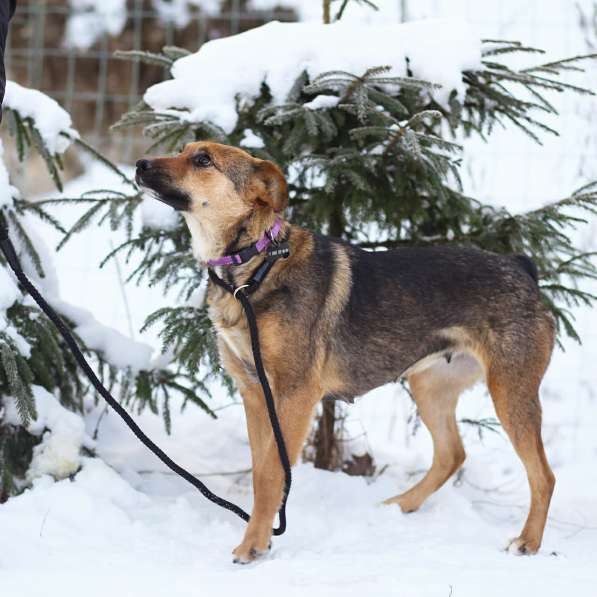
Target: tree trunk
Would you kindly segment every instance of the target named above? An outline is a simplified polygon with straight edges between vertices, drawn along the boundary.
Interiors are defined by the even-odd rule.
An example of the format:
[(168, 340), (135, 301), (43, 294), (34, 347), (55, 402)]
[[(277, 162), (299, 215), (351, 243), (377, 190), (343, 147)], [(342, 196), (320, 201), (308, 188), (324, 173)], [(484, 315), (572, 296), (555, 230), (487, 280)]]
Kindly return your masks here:
[(328, 25), (331, 21), (330, 8), (331, 0), (323, 0), (323, 23)]
[(322, 413), (317, 421), (317, 428), (315, 436), (315, 453), (314, 466), (321, 469), (332, 470), (336, 460), (335, 456), (337, 445), (335, 433), (336, 411), (336, 405), (334, 399), (327, 399), (322, 402)]

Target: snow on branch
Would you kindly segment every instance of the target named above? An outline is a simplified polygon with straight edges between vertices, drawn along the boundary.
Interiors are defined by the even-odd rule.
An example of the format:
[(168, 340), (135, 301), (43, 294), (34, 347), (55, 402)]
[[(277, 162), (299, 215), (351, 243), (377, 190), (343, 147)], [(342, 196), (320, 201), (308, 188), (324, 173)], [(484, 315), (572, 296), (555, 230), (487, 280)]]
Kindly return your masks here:
[(4, 107), (18, 113), (22, 119), (30, 118), (39, 132), (46, 148), (51, 155), (61, 154), (65, 152), (74, 140), (79, 138), (79, 134), (73, 127), (70, 115), (52, 98), (37, 90), (24, 87), (12, 81), (7, 81), (4, 103)]
[(13, 186), (10, 183), (9, 175), (4, 162), (4, 147), (1, 139), (0, 142), (0, 209), (3, 206), (11, 206), (14, 198), (19, 196), (18, 190)]
[(207, 120), (221, 127), (228, 133), (236, 127), (238, 102), (250, 102), (259, 96), (262, 84), (266, 82), (275, 103), (283, 103), (300, 75), (305, 71), (311, 80), (325, 72), (339, 70), (360, 74), (375, 65), (389, 65), (393, 76), (411, 76), (440, 84), (442, 89), (429, 91), (439, 103), (446, 104), (453, 90), (463, 99), (466, 90), (462, 78), (463, 71), (481, 69), (481, 41), (479, 35), (464, 21), (456, 19), (442, 19), (398, 24), (370, 25), (336, 23), (331, 25), (273, 22), (237, 35), (204, 43), (198, 52), (176, 61), (172, 68), (173, 79), (156, 84), (148, 89), (144, 97), (146, 103), (156, 111), (179, 110), (181, 119), (196, 123)]
[(125, 27), (127, 19), (127, 13), (126, 0), (103, 0), (99, 3), (95, 0), (70, 0), (70, 5), (72, 12), (67, 21), (65, 40), (66, 46), (87, 49), (102, 35), (106, 33), (113, 36), (119, 35)]
[(149, 370), (153, 368), (151, 359), (153, 350), (148, 344), (130, 339), (114, 329), (98, 322), (89, 311), (74, 306), (57, 298), (49, 297), (51, 304), (62, 314), (74, 323), (74, 331), (83, 341), (86, 347), (100, 352), (103, 358), (110, 364), (121, 370), (130, 368), (133, 374), (143, 370)]
[[(85, 423), (82, 417), (62, 406), (57, 398), (41, 386), (33, 384), (32, 393), (37, 416), (35, 420), (30, 420), (27, 425), (27, 431), (35, 436), (41, 437), (41, 442), (34, 447), (32, 461), (26, 475), (29, 481), (45, 475), (51, 475), (58, 479), (65, 478), (77, 472), (81, 463), (81, 450), (83, 446), (90, 449), (94, 446), (93, 441), (85, 434)], [(6, 397), (4, 407), (4, 424), (18, 426), (21, 422), (16, 400), (11, 397)]]

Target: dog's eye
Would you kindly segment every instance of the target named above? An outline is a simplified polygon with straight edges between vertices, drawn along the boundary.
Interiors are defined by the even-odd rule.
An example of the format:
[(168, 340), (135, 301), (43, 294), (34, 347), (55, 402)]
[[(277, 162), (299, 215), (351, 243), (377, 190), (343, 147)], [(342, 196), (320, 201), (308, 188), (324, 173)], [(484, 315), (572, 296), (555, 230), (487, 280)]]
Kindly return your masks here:
[(192, 159), (193, 163), (195, 166), (204, 168), (209, 166), (212, 164), (212, 160), (208, 154), (204, 152), (201, 152), (194, 155)]

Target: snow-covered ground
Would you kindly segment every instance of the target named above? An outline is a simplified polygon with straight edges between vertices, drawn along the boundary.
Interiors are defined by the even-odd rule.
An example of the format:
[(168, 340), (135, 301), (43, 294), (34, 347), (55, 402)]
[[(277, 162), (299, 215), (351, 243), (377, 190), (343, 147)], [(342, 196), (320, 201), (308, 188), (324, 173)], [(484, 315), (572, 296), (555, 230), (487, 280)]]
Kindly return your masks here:
[[(480, 443), (475, 430), (462, 426), (469, 457), (458, 483), (450, 482), (414, 514), (404, 515), (396, 507), (380, 506), (380, 501), (412, 485), (430, 462), (429, 438), (422, 428), (413, 437), (408, 399), (387, 387), (363, 399), (354, 407), (368, 433), (368, 439), (379, 466), (389, 467), (373, 481), (315, 470), (309, 465), (297, 466), (288, 506), (289, 528), (284, 536), (275, 538), (270, 556), (245, 568), (231, 564), (231, 550), (240, 540), (244, 524), (229, 513), (214, 506), (182, 481), (165, 472), (112, 413), (102, 417), (97, 448), (102, 459), (88, 459), (74, 479), (56, 482), (41, 477), (31, 490), (0, 508), (2, 543), (11, 547), (0, 552), (0, 583), (4, 595), (99, 596), (229, 595), (238, 589), (247, 595), (380, 595), (485, 597), (533, 593), (544, 596), (594, 597), (597, 578), (594, 562), (597, 539), (597, 411), (594, 396), (577, 388), (575, 397), (545, 392), (545, 434), (549, 456), (558, 479), (542, 552), (534, 557), (518, 557), (502, 552), (508, 538), (517, 535), (527, 511), (526, 477), (508, 442), (500, 435), (488, 433)], [(144, 428), (170, 454), (196, 473), (238, 472), (251, 466), (241, 405), (220, 410), (221, 421), (214, 422), (195, 409), (175, 419), (173, 436), (165, 436), (160, 420), (149, 414), (139, 417)], [(242, 473), (229, 476), (202, 477), (214, 489), (244, 506), (250, 505), (250, 474)], [(462, 416), (489, 413), (489, 399), (469, 394), (462, 399)], [(94, 431), (101, 407), (86, 421), (89, 434)]]

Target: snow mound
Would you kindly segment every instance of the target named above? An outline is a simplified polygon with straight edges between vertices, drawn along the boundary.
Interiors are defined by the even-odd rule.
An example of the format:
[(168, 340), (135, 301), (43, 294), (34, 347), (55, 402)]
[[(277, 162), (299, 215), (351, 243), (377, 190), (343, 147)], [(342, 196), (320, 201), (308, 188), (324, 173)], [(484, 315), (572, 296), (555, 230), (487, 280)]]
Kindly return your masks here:
[[(448, 483), (415, 514), (403, 515), (397, 507), (379, 507), (381, 500), (412, 485), (415, 480), (393, 467), (369, 484), (360, 478), (318, 470), (306, 464), (294, 467), (294, 486), (288, 506), (289, 532), (273, 539), (271, 552), (259, 562), (247, 567), (232, 566), (230, 550), (241, 538), (245, 526), (229, 512), (214, 506), (176, 476), (151, 471), (118, 473), (99, 459), (82, 459), (82, 469), (74, 479), (54, 483), (46, 477), (35, 482), (34, 487), (0, 507), (0, 525), (7, 548), (0, 553), (3, 595), (38, 596), (42, 578), (44, 595), (102, 597), (109, 594), (150, 597), (203, 594), (218, 597), (237, 595), (240, 585), (246, 597), (300, 596), (342, 597), (371, 594), (377, 597), (413, 596), (495, 597), (518, 596), (529, 586), (540, 597), (594, 596), (595, 490), (597, 479), (588, 459), (560, 486), (569, 492), (554, 495), (554, 520), (550, 521), (543, 551), (533, 558), (516, 558), (501, 551), (506, 539), (519, 528), (527, 508), (526, 481), (522, 467), (509, 467), (516, 457), (502, 439), (498, 462), (488, 463), (487, 446), (481, 450), (487, 457), (467, 472), (462, 484)], [(189, 451), (203, 434), (202, 444), (218, 449), (219, 462), (210, 470), (233, 471), (249, 461), (249, 446), (229, 445), (218, 421), (210, 431), (185, 424), (185, 431), (165, 444), (181, 444), (175, 452), (186, 454), (189, 464), (206, 453)], [(244, 506), (250, 503), (250, 475), (205, 479), (215, 491)], [(107, 443), (127, 467), (139, 468), (139, 453), (125, 449), (137, 440), (112, 437)], [(231, 434), (234, 439), (243, 431), (239, 421)], [(25, 580), (33, 565), (37, 575), (30, 583)], [(500, 491), (489, 490), (499, 482)]]
[(38, 90), (26, 88), (12, 81), (7, 81), (4, 102), (5, 106), (17, 112), (24, 118), (31, 118), (35, 123), (50, 154), (56, 154), (63, 153), (80, 134), (72, 127), (72, 121), (70, 115), (54, 100)]
[[(34, 448), (32, 461), (27, 473), (28, 480), (33, 480), (46, 475), (59, 479), (65, 478), (75, 473), (80, 467), (80, 451), (82, 446), (91, 447), (92, 441), (86, 437), (84, 421), (82, 417), (68, 410), (61, 405), (57, 398), (40, 386), (33, 385), (32, 389), (38, 418), (30, 423), (26, 430), (37, 437), (43, 434), (41, 443)], [(20, 424), (14, 399), (8, 397), (5, 401), (5, 411), (4, 418), (6, 423), (16, 425)]]
[(311, 78), (328, 71), (341, 69), (358, 75), (375, 66), (389, 65), (393, 75), (406, 76), (407, 60), (415, 77), (443, 85), (433, 96), (441, 103), (446, 103), (453, 89), (462, 97), (464, 90), (462, 71), (480, 67), (481, 45), (479, 36), (465, 21), (456, 19), (441, 19), (398, 24), (366, 25), (342, 22), (330, 25), (310, 23), (281, 23), (276, 21), (234, 36), (213, 40), (203, 45), (198, 52), (180, 59), (172, 66), (173, 79), (154, 85), (145, 92), (144, 100), (155, 110), (177, 109), (186, 113), (180, 116), (192, 122), (209, 120), (231, 133), (237, 122), (237, 100), (250, 100), (258, 96), (263, 81), (269, 86), (275, 103), (283, 102), (298, 76), (305, 70)]

